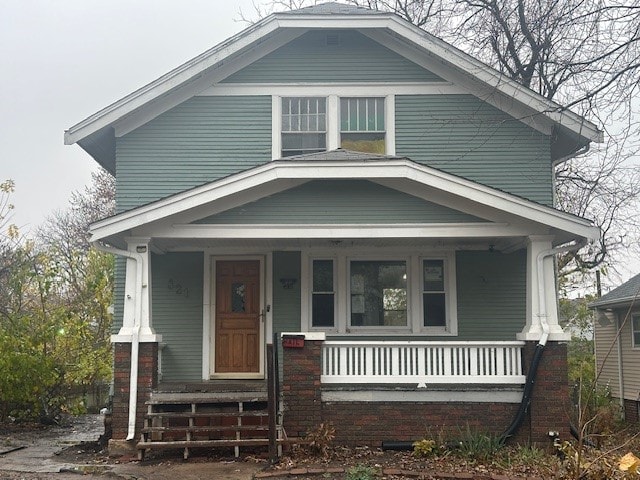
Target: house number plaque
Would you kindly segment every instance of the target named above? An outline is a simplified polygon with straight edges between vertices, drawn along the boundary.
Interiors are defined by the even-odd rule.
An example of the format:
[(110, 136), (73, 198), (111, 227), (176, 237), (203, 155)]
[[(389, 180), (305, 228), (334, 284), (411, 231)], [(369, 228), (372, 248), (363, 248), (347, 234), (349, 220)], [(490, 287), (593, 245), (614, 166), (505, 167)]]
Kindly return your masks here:
[(304, 346), (305, 339), (303, 335), (284, 335), (282, 341), (283, 348), (303, 348)]

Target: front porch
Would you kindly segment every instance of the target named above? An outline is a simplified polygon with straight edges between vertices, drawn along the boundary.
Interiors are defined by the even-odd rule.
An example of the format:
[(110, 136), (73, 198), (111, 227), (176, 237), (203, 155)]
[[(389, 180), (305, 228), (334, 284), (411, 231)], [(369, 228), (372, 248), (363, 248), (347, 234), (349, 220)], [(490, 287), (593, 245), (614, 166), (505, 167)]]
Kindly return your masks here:
[[(417, 440), (435, 430), (453, 437), (466, 427), (500, 435), (513, 419), (522, 398), (525, 376), (535, 348), (535, 342), (515, 342), (354, 341), (327, 340), (323, 334), (297, 332), (277, 336), (276, 354), (282, 361), (280, 373), (274, 376), (274, 407), (269, 409), (268, 381), (264, 380), (217, 380), (186, 382), (165, 382), (139, 386), (138, 410), (136, 431), (140, 432), (137, 448), (141, 456), (146, 449), (182, 448), (186, 459), (192, 448), (234, 448), (237, 455), (241, 446), (268, 447), (270, 432), (276, 444), (299, 443), (322, 423), (335, 425), (337, 444), (378, 446), (385, 440)], [(528, 413), (528, 420), (517, 436), (517, 441), (544, 443), (549, 429), (567, 435), (568, 423), (563, 401), (566, 397), (566, 344), (549, 342), (538, 374), (537, 391)], [(142, 344), (140, 382), (157, 379), (157, 344)], [(113, 412), (124, 411), (128, 398), (128, 380), (117, 377)], [(121, 419), (114, 423), (114, 435), (124, 436), (127, 426)], [(117, 358), (126, 362), (127, 344), (116, 347)]]

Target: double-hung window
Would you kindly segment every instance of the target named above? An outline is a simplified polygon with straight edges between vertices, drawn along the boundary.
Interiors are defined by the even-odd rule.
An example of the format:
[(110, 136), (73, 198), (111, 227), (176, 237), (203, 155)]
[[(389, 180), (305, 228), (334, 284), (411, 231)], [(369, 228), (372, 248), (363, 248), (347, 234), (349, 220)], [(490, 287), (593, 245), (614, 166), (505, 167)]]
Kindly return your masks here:
[(317, 327), (334, 328), (335, 322), (334, 260), (330, 259), (314, 259), (312, 262), (312, 295), (311, 303), (312, 305), (311, 320), (312, 327)]
[(640, 348), (640, 314), (632, 316), (632, 340), (634, 348)]
[[(400, 334), (455, 335), (457, 331), (457, 318), (455, 283), (455, 255), (451, 252), (435, 256), (423, 256), (418, 252), (397, 256), (392, 252), (386, 252), (381, 256), (364, 256), (366, 252), (352, 256), (347, 252), (331, 252), (331, 257), (316, 256), (311, 251), (303, 265), (308, 265), (305, 283), (308, 287), (304, 322), (309, 327), (343, 334), (350, 333), (374, 334), (382, 331)], [(639, 317), (637, 337), (640, 343), (640, 321)]]
[(446, 311), (446, 298), (445, 267), (444, 260), (440, 259), (424, 259), (422, 262), (422, 297), (423, 319), (423, 327), (445, 327), (447, 322)]
[(386, 154), (385, 141), (385, 98), (368, 98), (359, 97), (355, 98), (340, 98), (340, 134), (341, 148), (363, 152), (381, 154)]
[(377, 97), (341, 97), (335, 94), (324, 96), (298, 96), (274, 97), (273, 110), (273, 141), (272, 154), (274, 159), (296, 155), (321, 152), (339, 148), (373, 154), (391, 154), (395, 152), (394, 103), (394, 97), (390, 95)]
[(325, 151), (326, 149), (326, 97), (283, 97), (282, 102), (282, 157)]

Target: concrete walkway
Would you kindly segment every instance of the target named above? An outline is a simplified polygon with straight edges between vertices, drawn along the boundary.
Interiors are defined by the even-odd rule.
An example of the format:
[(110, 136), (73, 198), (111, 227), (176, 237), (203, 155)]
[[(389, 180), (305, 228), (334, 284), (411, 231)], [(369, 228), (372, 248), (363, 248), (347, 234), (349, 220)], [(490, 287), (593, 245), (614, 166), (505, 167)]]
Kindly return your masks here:
[(77, 418), (72, 427), (56, 427), (48, 430), (18, 432), (0, 436), (0, 453), (0, 467), (0, 479), (36, 479), (57, 480), (78, 479), (80, 473), (83, 479), (123, 478), (129, 480), (223, 479), (227, 480), (251, 480), (255, 474), (265, 467), (264, 463), (241, 462), (185, 462), (178, 458), (172, 458), (160, 463), (144, 464), (133, 462), (98, 464), (88, 464), (61, 462), (56, 455), (67, 447), (85, 442), (96, 442), (103, 430), (102, 415), (85, 415)]

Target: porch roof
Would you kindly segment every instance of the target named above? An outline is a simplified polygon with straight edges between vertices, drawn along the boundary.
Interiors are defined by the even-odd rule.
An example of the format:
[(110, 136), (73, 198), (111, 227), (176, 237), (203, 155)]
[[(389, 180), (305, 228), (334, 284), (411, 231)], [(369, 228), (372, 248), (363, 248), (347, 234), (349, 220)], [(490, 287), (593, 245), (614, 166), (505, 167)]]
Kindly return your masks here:
[[(419, 239), (510, 238), (532, 235), (551, 235), (555, 244), (581, 239), (596, 239), (599, 230), (586, 220), (466, 179), (412, 161), (403, 157), (364, 154), (343, 149), (276, 160), (119, 214), (93, 224), (90, 229), (92, 241), (101, 241), (123, 247), (127, 237), (171, 238), (176, 239), (237, 241), (262, 240), (337, 239), (402, 239), (408, 243)], [(487, 222), (416, 224), (364, 224), (352, 225), (338, 224), (216, 225), (196, 224), (192, 222), (306, 183), (321, 179), (357, 179), (371, 181), (392, 189), (482, 218)]]

